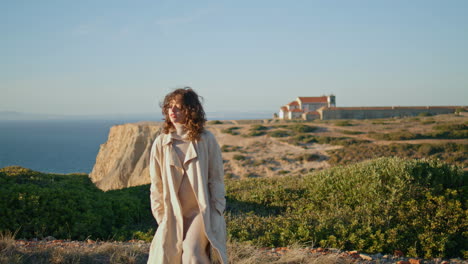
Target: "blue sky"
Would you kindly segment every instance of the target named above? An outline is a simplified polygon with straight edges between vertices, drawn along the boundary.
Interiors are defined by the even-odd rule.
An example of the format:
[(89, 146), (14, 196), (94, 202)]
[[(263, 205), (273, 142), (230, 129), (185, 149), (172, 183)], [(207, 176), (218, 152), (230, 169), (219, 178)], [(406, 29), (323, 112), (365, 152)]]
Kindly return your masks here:
[(206, 111), (278, 111), (280, 106), (292, 101), (296, 96), (317, 96), (334, 93), (339, 106), (444, 105), (467, 105), (468, 99), (468, 1), (392, 0), (254, 1), (95, 1), (17, 1), (0, 1), (0, 111), (86, 115), (120, 113), (141, 113), (160, 112), (158, 102), (175, 87), (192, 86), (204, 99)]

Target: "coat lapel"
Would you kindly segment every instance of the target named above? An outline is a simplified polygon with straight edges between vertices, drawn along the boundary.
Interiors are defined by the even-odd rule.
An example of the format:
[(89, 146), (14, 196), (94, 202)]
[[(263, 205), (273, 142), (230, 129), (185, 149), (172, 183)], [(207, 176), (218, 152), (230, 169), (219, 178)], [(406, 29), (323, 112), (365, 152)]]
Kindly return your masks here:
[(183, 163), (185, 169), (187, 169), (187, 164), (198, 156), (197, 153), (196, 149), (193, 142), (191, 141), (187, 150), (187, 152), (185, 156), (184, 165)]
[(163, 145), (165, 145), (169, 154), (169, 158), (167, 159), (169, 163), (169, 165), (183, 169), (183, 167), (178, 156), (176, 152), (172, 146), (173, 140), (171, 134), (167, 135), (166, 136), (164, 139)]

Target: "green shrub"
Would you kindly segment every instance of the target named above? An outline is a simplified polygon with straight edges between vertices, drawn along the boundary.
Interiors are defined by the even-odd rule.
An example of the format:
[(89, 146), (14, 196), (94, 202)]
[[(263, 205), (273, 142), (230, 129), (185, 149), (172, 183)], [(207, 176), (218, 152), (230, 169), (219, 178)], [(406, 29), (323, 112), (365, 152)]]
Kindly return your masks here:
[(467, 139), (468, 137), (468, 130), (449, 130), (443, 131), (445, 130), (441, 130), (439, 131), (435, 131), (427, 133), (422, 136), (423, 138), (440, 139)]
[(423, 117), (432, 116), (432, 114), (428, 112), (421, 112), (423, 113), (419, 113), (418, 116)]
[(429, 119), (421, 121), (421, 124), (426, 125), (435, 123), (435, 120), (431, 119)]
[(336, 126), (353, 126), (353, 125), (350, 121), (346, 120), (340, 120), (342, 121), (338, 121), (333, 124)]
[(268, 161), (264, 159), (259, 159), (261, 160), (257, 160), (253, 161), (252, 165), (254, 166), (258, 166), (263, 165), (268, 163)]
[(224, 152), (232, 152), (239, 151), (243, 148), (239, 146), (228, 145), (224, 145), (221, 147), (221, 151)]
[(444, 150), (440, 147), (436, 146), (433, 144), (421, 144), (418, 149), (418, 152), (426, 156), (431, 155), (442, 151)]
[(458, 115), (462, 112), (465, 112), (466, 110), (466, 109), (462, 107), (459, 107), (455, 109), (455, 114)]
[(244, 181), (227, 181), (227, 188), (229, 209), (226, 214), (229, 238), (240, 241), (249, 241), (254, 244), (264, 246), (280, 246), (317, 241), (320, 246), (357, 250), (370, 253), (402, 251), (409, 257), (448, 257), (461, 256), (468, 246), (466, 189), (467, 175), (460, 169), (435, 161), (406, 160), (398, 158), (382, 158), (344, 167), (337, 167), (301, 177), (284, 176), (280, 178), (248, 179)]
[(322, 144), (328, 144), (335, 145), (348, 146), (356, 144), (366, 143), (370, 141), (358, 139), (346, 137), (337, 137), (319, 136), (321, 137), (316, 137), (317, 143)]
[(309, 153), (305, 153), (305, 154), (300, 155), (296, 157), (296, 160), (306, 162), (315, 161), (320, 159), (320, 155), (316, 154)]
[(383, 133), (369, 132), (368, 135), (373, 138), (379, 140), (401, 140), (424, 139), (461, 139), (468, 138), (468, 134), (467, 125), (463, 124), (453, 124), (449, 125), (440, 125), (434, 126), (434, 131), (421, 134), (417, 133), (413, 133), (407, 130), (403, 130), (396, 132)]
[(209, 121), (208, 124), (213, 125), (219, 124), (223, 124), (223, 122), (218, 120), (211, 120), (213, 121)]
[(366, 144), (360, 144), (350, 145), (345, 148), (327, 151), (330, 156), (328, 163), (336, 165), (345, 165), (362, 161), (378, 157), (389, 157), (396, 156), (404, 158), (426, 158), (439, 159), (449, 163), (466, 167), (467, 165), (467, 157), (465, 153), (468, 152), (468, 145), (466, 144), (448, 143), (426, 144), (400, 144), (395, 143), (388, 145)]
[(386, 120), (374, 120), (370, 122), (372, 123), (370, 124), (386, 124), (388, 123), (384, 121)]
[(290, 125), (288, 128), (293, 131), (295, 132), (302, 133), (312, 132), (316, 130), (317, 128), (315, 127), (303, 124), (293, 124), (295, 125)]
[(364, 132), (359, 131), (345, 130), (341, 130), (338, 132), (349, 135), (353, 135), (364, 134)]
[(233, 157), (234, 160), (242, 161), (247, 159), (247, 157), (243, 155), (237, 154), (236, 153)]
[(268, 132), (268, 135), (272, 137), (287, 137), (291, 135), (291, 132), (286, 130), (276, 130)]
[(144, 226), (156, 226), (154, 219), (146, 213), (150, 208), (148, 186), (128, 188), (124, 190), (104, 192), (95, 187), (87, 175), (69, 174), (70, 175), (46, 174), (15, 166), (0, 169), (0, 220), (0, 230), (19, 230), (16, 237), (25, 238), (52, 236), (59, 238), (66, 238), (83, 240), (88, 237), (95, 239), (105, 239), (116, 238), (127, 239), (131, 238), (133, 232), (140, 230)]
[(239, 135), (239, 132), (237, 130), (241, 128), (239, 127), (232, 127), (225, 129), (221, 130), (222, 134), (223, 133), (234, 135)]
[(382, 133), (370, 132), (368, 133), (369, 137), (379, 140), (407, 140), (414, 139), (423, 138), (420, 134), (416, 134), (405, 130), (402, 130), (398, 132)]
[(287, 143), (294, 145), (298, 145), (298, 146), (310, 144), (310, 143), (327, 144), (345, 146), (349, 146), (349, 145), (365, 143), (369, 142), (370, 141), (358, 139), (346, 137), (339, 137), (319, 136), (315, 136), (308, 134), (298, 134), (286, 140)]
[(468, 130), (468, 124), (464, 123), (465, 124), (456, 123), (454, 124), (441, 124), (433, 126), (433, 129), (436, 130), (450, 131), (455, 130)]
[(294, 145), (300, 145), (313, 143), (317, 142), (316, 136), (315, 136), (308, 134), (298, 134), (288, 139), (288, 141), (287, 142)]
[(256, 124), (258, 125), (252, 125), (250, 128), (251, 131), (261, 131), (268, 130), (268, 127), (262, 126), (264, 125), (260, 125)]
[(264, 135), (267, 133), (264, 131), (260, 131), (252, 130), (254, 131), (250, 131), (245, 135), (249, 137), (260, 136)]

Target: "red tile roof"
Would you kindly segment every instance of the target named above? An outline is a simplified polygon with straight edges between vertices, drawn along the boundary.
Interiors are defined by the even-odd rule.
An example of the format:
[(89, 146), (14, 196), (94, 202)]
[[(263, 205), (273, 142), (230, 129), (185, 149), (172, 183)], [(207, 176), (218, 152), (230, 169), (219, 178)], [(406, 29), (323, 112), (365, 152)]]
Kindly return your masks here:
[(300, 101), (304, 104), (305, 103), (328, 103), (327, 98), (327, 96), (324, 96), (320, 97), (298, 97)]
[(287, 107), (283, 106), (281, 106), (283, 107), (279, 108), (285, 112), (289, 111), (288, 110)]
[(300, 104), (296, 101), (293, 101), (287, 104), (287, 105), (291, 106), (295, 105), (299, 105)]
[(403, 109), (410, 109), (408, 110), (417, 109), (444, 109), (442, 108), (450, 109), (454, 109), (458, 107), (454, 106), (383, 106), (381, 107), (322, 107), (319, 109), (334, 110), (382, 110)]
[(309, 111), (311, 112), (307, 112), (306, 115), (320, 115), (319, 112), (315, 111)]
[(300, 109), (293, 109), (291, 110), (289, 111), (291, 112), (304, 112)]

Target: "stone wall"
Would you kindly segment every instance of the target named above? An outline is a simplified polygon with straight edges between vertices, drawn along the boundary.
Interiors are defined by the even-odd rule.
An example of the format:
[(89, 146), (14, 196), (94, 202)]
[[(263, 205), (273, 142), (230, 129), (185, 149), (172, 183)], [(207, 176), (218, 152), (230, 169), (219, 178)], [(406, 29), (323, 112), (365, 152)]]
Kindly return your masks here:
[(322, 108), (317, 110), (320, 114), (321, 120), (342, 119), (366, 119), (385, 118), (400, 117), (417, 116), (421, 114), (426, 113), (431, 115), (444, 114), (454, 113), (456, 108), (450, 106), (448, 107), (342, 107)]

